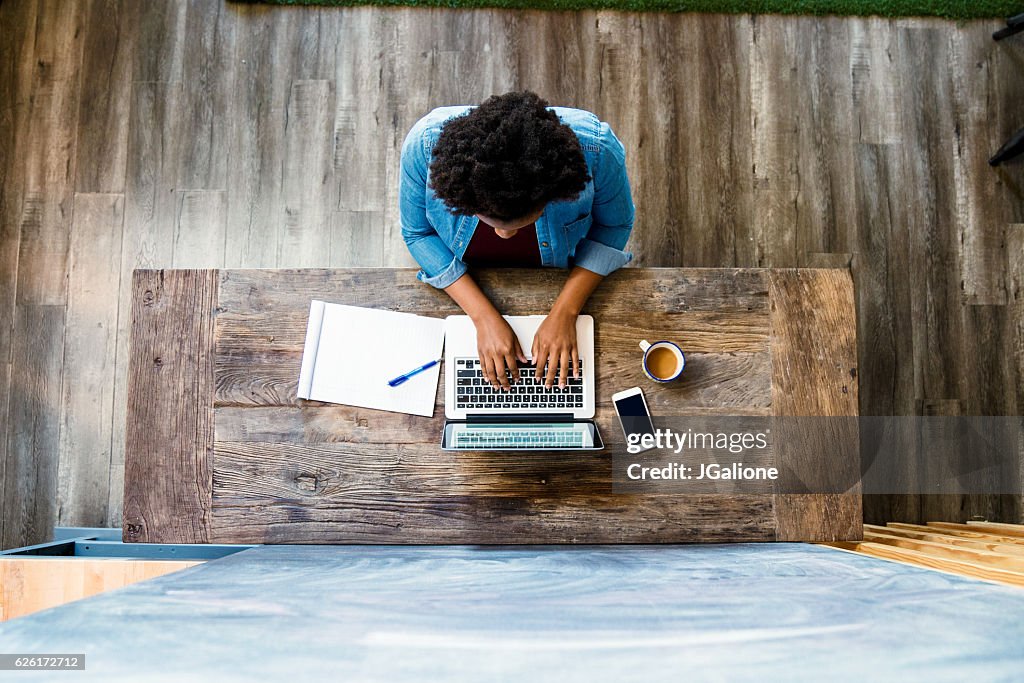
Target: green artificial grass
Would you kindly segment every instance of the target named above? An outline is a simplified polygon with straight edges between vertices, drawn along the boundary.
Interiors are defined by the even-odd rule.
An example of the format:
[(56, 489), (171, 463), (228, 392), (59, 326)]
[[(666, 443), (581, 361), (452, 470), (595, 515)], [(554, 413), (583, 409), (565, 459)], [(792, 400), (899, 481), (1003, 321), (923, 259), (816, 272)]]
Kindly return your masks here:
[(234, 0), (242, 2), (261, 2), (284, 5), (308, 5), (353, 6), (362, 5), (467, 8), (541, 9), (550, 10), (616, 9), (626, 11), (655, 12), (686, 12), (760, 14), (844, 15), (896, 17), (929, 16), (960, 20), (1007, 17), (1024, 12), (1024, 1), (1020, 0)]

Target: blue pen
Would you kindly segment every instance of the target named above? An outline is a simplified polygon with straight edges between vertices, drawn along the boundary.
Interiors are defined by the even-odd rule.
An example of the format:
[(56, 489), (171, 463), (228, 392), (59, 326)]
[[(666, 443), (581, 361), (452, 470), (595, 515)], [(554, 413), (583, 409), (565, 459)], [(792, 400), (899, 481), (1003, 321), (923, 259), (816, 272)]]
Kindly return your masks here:
[(441, 362), (441, 359), (435, 359), (409, 372), (399, 376), (393, 379), (388, 382), (389, 386), (394, 387), (398, 386), (413, 376), (434, 366)]

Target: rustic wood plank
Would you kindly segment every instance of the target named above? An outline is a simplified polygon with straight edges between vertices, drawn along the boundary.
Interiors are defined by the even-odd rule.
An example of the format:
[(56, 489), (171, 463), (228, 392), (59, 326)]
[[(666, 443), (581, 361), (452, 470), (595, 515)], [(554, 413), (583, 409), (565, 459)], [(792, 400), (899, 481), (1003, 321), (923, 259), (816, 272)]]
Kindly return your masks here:
[[(956, 127), (949, 103), (953, 96), (950, 76), (919, 79), (908, 73), (901, 77), (902, 90), (907, 93), (907, 103), (900, 108), (901, 128), (907, 134), (901, 146), (903, 175), (900, 181), (917, 188), (919, 199), (911, 205), (901, 200), (889, 253), (892, 265), (910, 276), (892, 296), (899, 311), (904, 311), (910, 324), (897, 330), (898, 339), (912, 342), (912, 350), (900, 348), (900, 356), (913, 359), (905, 382), (914, 392), (914, 399), (957, 399), (963, 392), (957, 377), (950, 370), (968, 350), (951, 341), (961, 337), (956, 326), (960, 299), (957, 265), (959, 259), (957, 238), (954, 151), (950, 131)], [(913, 71), (919, 73), (949, 61), (947, 37), (938, 29), (896, 29), (893, 47), (901, 62), (913, 65)], [(904, 194), (901, 187), (893, 187), (894, 195)]]
[[(989, 388), (983, 392), (965, 391), (961, 403), (965, 415), (995, 415), (1012, 416), (1021, 414), (1017, 404), (1017, 388), (1005, 380), (1015, 375), (1014, 359), (1011, 350), (1014, 345), (1014, 333), (1010, 319), (1012, 312), (1007, 306), (983, 305), (966, 305), (960, 309), (964, 349), (970, 350), (960, 362), (961, 383), (964, 387), (979, 386)], [(965, 521), (979, 517), (992, 520), (1020, 521), (1021, 495), (999, 495), (1006, 491), (1020, 491), (1020, 469), (1014, 481), (1004, 481), (993, 472), (987, 480), (990, 494), (960, 495), (958, 515), (943, 518), (952, 521)]]
[[(0, 364), (0, 496), (4, 496), (7, 478), (7, 455), (9, 447), (10, 419), (9, 405), (12, 370), (10, 362)], [(4, 522), (0, 519), (0, 543), (2, 543)]]
[(172, 135), (170, 147), (174, 151), (172, 172), (173, 186), (176, 190), (220, 190), (226, 188), (229, 141), (228, 128), (234, 124), (230, 117), (225, 115), (234, 90), (235, 80), (234, 44), (237, 21), (233, 21), (232, 8), (224, 3), (188, 3), (181, 34), (177, 35), (175, 50), (184, 49), (181, 58), (181, 88), (177, 90), (170, 116)]
[(186, 16), (190, 3), (165, 2), (148, 3), (147, 11), (142, 12), (136, 29), (138, 33), (138, 44), (145, 48), (138, 51), (133, 60), (132, 82), (160, 82), (169, 83), (181, 81), (187, 43), (185, 37)]
[[(645, 311), (617, 312), (606, 311), (600, 321), (598, 351), (640, 355), (638, 340), (646, 338), (652, 341), (671, 339), (680, 344), (687, 354), (752, 353), (767, 351), (769, 342), (768, 315), (732, 312), (691, 311), (658, 313)], [(218, 350), (233, 355), (257, 351), (264, 354), (270, 352), (293, 353), (302, 352), (308, 319), (309, 300), (297, 300), (292, 310), (275, 310), (247, 313), (237, 310), (222, 310), (218, 316)], [(462, 314), (458, 309), (425, 312), (436, 317), (448, 314)], [(333, 303), (350, 303), (343, 299)]]
[(938, 534), (971, 540), (1008, 544), (1024, 544), (1024, 538), (1018, 538), (976, 531), (938, 527), (930, 525), (889, 522), (885, 528), (892, 528), (898, 530), (908, 530), (931, 534)]
[(224, 265), (225, 256), (226, 206), (225, 192), (221, 190), (183, 190), (175, 193), (176, 205), (176, 214), (171, 263), (176, 268), (216, 268)]
[[(611, 11), (597, 11), (592, 23), (583, 24), (594, 36), (584, 46), (588, 62), (587, 74), (597, 74), (596, 87), (588, 94), (593, 100), (593, 111), (614, 130), (626, 149), (625, 160), (634, 198), (644, 194), (636, 185), (644, 175), (639, 173), (641, 153), (650, 151), (650, 137), (645, 135), (644, 125), (657, 115), (633, 104), (646, 99), (648, 89), (654, 84), (647, 78), (637, 76), (648, 71), (647, 55), (652, 45), (643, 39), (646, 15)], [(496, 79), (510, 71), (502, 68), (502, 50), (512, 51), (509, 42), (515, 40), (519, 46), (530, 45), (530, 36), (508, 31), (509, 41), (490, 40), (488, 53)], [(637, 211), (637, 219), (628, 249), (635, 251), (637, 240), (649, 230), (643, 225), (657, 226), (659, 221), (650, 212), (665, 213), (665, 202), (661, 201), (657, 206), (651, 201), (644, 210)], [(723, 70), (733, 71), (740, 54), (730, 52), (728, 58), (723, 59)], [(502, 36), (504, 32), (499, 16), (493, 16), (490, 35)], [(736, 84), (723, 80), (723, 90), (731, 88)], [(732, 266), (737, 264), (730, 261), (713, 265)], [(668, 167), (665, 172), (675, 174), (675, 167)], [(658, 176), (651, 179), (660, 183), (662, 178)], [(715, 143), (726, 142), (718, 138)]]
[[(755, 215), (751, 198), (753, 179), (750, 174), (752, 147), (750, 78), (751, 18), (722, 15), (643, 15), (639, 26), (620, 40), (639, 42), (642, 51), (659, 57), (646, 62), (640, 94), (646, 104), (643, 118), (623, 119), (624, 126), (616, 130), (638, 169), (635, 196), (649, 198), (635, 202), (640, 209), (631, 242), (639, 266), (753, 266), (750, 227)], [(677, 69), (678, 64), (701, 65), (692, 69)], [(644, 168), (659, 168), (659, 173), (643, 174)]]
[[(381, 121), (379, 111), (388, 94), (395, 86), (395, 51), (400, 45), (395, 18), (378, 12), (348, 12), (339, 23), (333, 79), (336, 86), (335, 108), (332, 114), (333, 139), (330, 182), (335, 189), (334, 207), (343, 214), (357, 213), (370, 215), (383, 211), (388, 198), (388, 154), (382, 154), (377, 141), (387, 139), (391, 148), (395, 142), (389, 121)], [(367, 50), (367, 40), (374, 40), (382, 49)], [(383, 224), (378, 224), (377, 242), (383, 237)], [(398, 98), (386, 103), (392, 107), (398, 106)], [(348, 265), (383, 265), (353, 263)]]
[[(682, 46), (682, 63), (701, 63), (703, 68), (677, 70), (673, 85), (679, 95), (685, 93), (675, 111), (676, 123), (685, 131), (702, 131), (699, 135), (687, 135), (681, 157), (675, 159), (673, 166), (685, 174), (685, 193), (680, 197), (685, 208), (680, 237), (684, 255), (681, 261), (667, 261), (657, 265), (716, 267), (758, 264), (736, 260), (749, 252), (749, 236), (760, 212), (754, 211), (753, 179), (749, 173), (736, 174), (736, 169), (751, 169), (753, 140), (756, 134), (751, 125), (751, 47), (752, 19), (746, 16), (703, 14), (698, 21), (687, 21), (676, 14), (676, 44)], [(715, 126), (708, 126), (709, 117), (715, 120)], [(656, 231), (660, 227), (655, 223), (649, 226)]]
[(76, 177), (74, 187), (78, 193), (123, 193), (125, 189), (133, 62), (138, 54), (137, 38), (142, 4), (117, 0), (92, 0), (86, 17), (81, 74), (81, 92), (77, 117)]
[(802, 258), (801, 267), (831, 269), (851, 269), (853, 254), (845, 252), (804, 252)]
[(384, 255), (385, 211), (379, 211), (336, 211), (331, 214), (330, 267), (384, 267)]
[(661, 542), (770, 541), (773, 537), (769, 496), (729, 496), (726, 502), (718, 496), (667, 497), (610, 495), (605, 496), (513, 498), (459, 497), (415, 501), (348, 500), (343, 516), (337, 508), (309, 506), (293, 501), (230, 494), (219, 490), (214, 509), (213, 542), (272, 543), (464, 543), (467, 538), (490, 539), (490, 543), (574, 543)]
[[(349, 304), (382, 307), (378, 293), (386, 288), (403, 311), (429, 315), (449, 311), (457, 314), (460, 310), (444, 292), (425, 286), (415, 279), (416, 269), (366, 269), (240, 270), (223, 271), (220, 286), (220, 306), (227, 313), (238, 309), (248, 312), (308, 310), (308, 301), (315, 298)], [(768, 312), (768, 292), (765, 271), (753, 269), (676, 269), (662, 268), (640, 269), (621, 269), (607, 277), (588, 302), (587, 311), (596, 316), (609, 312), (653, 309), (672, 312), (710, 311), (723, 313)], [(513, 314), (544, 313), (549, 309), (554, 291), (565, 281), (566, 273), (553, 269), (488, 269), (479, 273), (478, 282), (499, 309)], [(507, 287), (511, 278), (522, 286)]]
[(64, 305), (66, 301), (67, 260), (74, 186), (79, 85), (82, 54), (84, 14), (88, 3), (78, 3), (68, 6), (56, 0), (42, 0), (36, 26), (45, 26), (49, 30), (37, 31), (32, 58), (35, 64), (26, 130), (28, 148), (36, 152), (23, 157), (25, 166), (20, 225), (21, 236), (18, 260), (17, 301), (28, 304)]
[(1013, 585), (1024, 586), (1024, 573), (991, 567), (973, 562), (935, 557), (921, 552), (873, 542), (849, 542), (832, 544), (835, 547), (876, 557), (898, 561), (971, 577)]
[[(772, 374), (771, 393), (773, 415), (856, 416), (858, 408), (858, 390), (853, 288), (849, 273), (842, 270), (769, 270), (772, 315)], [(843, 494), (779, 494), (775, 501), (778, 540), (847, 540), (860, 538), (862, 518), (859, 484)], [(845, 444), (848, 448), (829, 455), (826, 463), (821, 452), (801, 440), (789, 441), (773, 437), (780, 447), (776, 455), (781, 472), (790, 467), (795, 472), (821, 472), (821, 482), (859, 482), (858, 440), (855, 427), (845, 438), (831, 440), (835, 444)]]
[(65, 325), (65, 306), (19, 304), (15, 311), (13, 344), (11, 361), (9, 402), (5, 438), (7, 443), (3, 496), (3, 533), (0, 546), (8, 548), (49, 540), (57, 517), (57, 493), (63, 344)]
[[(861, 415), (912, 415), (916, 405), (917, 392), (914, 387), (912, 321), (909, 292), (905, 292), (906, 278), (888, 266), (891, 249), (907, 249), (905, 238), (899, 246), (891, 246), (892, 235), (900, 230), (900, 200), (897, 192), (902, 161), (901, 150), (895, 145), (877, 145), (859, 144), (855, 148), (857, 162), (854, 178), (861, 223), (855, 237), (851, 271), (856, 282), (857, 302), (857, 332)], [(863, 499), (865, 521), (880, 523), (892, 520), (920, 521), (920, 498), (916, 496), (865, 495)], [(909, 480), (913, 473), (903, 471), (902, 476)], [(904, 268), (910, 267), (904, 258)]]
[[(796, 199), (804, 205), (797, 217), (797, 265), (804, 267), (847, 267), (858, 224), (859, 214), (854, 183), (849, 182), (855, 172), (856, 163), (854, 129), (852, 70), (849, 65), (850, 29), (848, 20), (832, 17), (819, 21), (803, 20), (802, 26), (812, 38), (796, 42), (808, 88), (799, 127), (800, 173), (800, 191)], [(834, 253), (833, 261), (826, 263), (814, 259), (821, 253)]]
[(69, 291), (63, 347), (63, 372), (75, 380), (63, 382), (60, 415), (60, 441), (58, 479), (59, 523), (63, 526), (107, 526), (111, 523), (108, 515), (114, 387), (110, 379), (116, 359), (117, 297), (113, 295), (119, 287), (121, 242), (123, 223), (123, 196), (119, 194), (78, 194), (75, 199), (68, 287)]
[(946, 544), (921, 540), (905, 538), (897, 535), (865, 531), (864, 536), (865, 541), (875, 542), (902, 548), (914, 550), (936, 557), (967, 561), (1003, 569), (1020, 572), (1024, 571), (1024, 557), (1014, 555), (997, 551), (953, 546)]
[(1021, 529), (1020, 525), (988, 522), (977, 522), (973, 521), (966, 523), (938, 522), (928, 521), (927, 526), (942, 529), (983, 533), (991, 533), (1009, 537), (1017, 538), (1024, 537), (1024, 530)]
[(865, 525), (865, 540), (873, 540), (866, 537), (869, 532), (874, 534), (892, 536), (909, 539), (969, 548), (969, 549), (986, 550), (1008, 555), (1024, 557), (1024, 544), (1006, 543), (1001, 543), (994, 540), (962, 537), (943, 533), (931, 533), (890, 526)]
[(334, 185), (330, 151), (333, 134), (334, 108), (334, 91), (330, 80), (298, 80), (293, 82), (288, 103), (285, 131), (284, 175), (281, 189), (284, 214), (280, 218), (283, 224), (277, 262), (278, 267), (314, 267), (327, 265), (330, 257), (332, 204), (329, 191)]
[[(1015, 379), (1012, 383), (1016, 390), (1016, 405), (1019, 411), (1024, 409), (1024, 224), (1017, 223), (1010, 226), (1007, 231), (1007, 249), (1010, 259), (1007, 287), (1009, 308), (1007, 318), (1010, 329), (1007, 335), (1011, 347), (1007, 353), (1015, 373)], [(1022, 496), (1017, 499), (1016, 509), (1011, 516), (1006, 517), (1002, 521), (1024, 524), (1024, 486), (1021, 486)], [(1022, 472), (1022, 484), (1024, 484), (1024, 472)]]
[(264, 12), (261, 8), (242, 5), (234, 8), (243, 24), (244, 39), (238, 40), (234, 60), (248, 77), (239, 77), (236, 82), (235, 96), (229, 99), (225, 115), (240, 123), (230, 126), (229, 156), (234, 160), (227, 169), (226, 190), (227, 207), (226, 266), (234, 268), (265, 268), (277, 265), (277, 247), (280, 228), (282, 175), (286, 108), (294, 70), (298, 68), (296, 49), (301, 44), (300, 27), (303, 12)]
[(1024, 538), (1024, 525), (994, 522), (967, 521), (967, 527), (976, 529), (982, 531), (1002, 534), (1008, 536)]
[(896, 312), (892, 298), (896, 273), (889, 273), (885, 265), (888, 257), (889, 236), (894, 230), (892, 208), (897, 199), (891, 194), (899, 172), (899, 150), (893, 146), (857, 145), (856, 150), (858, 164), (854, 178), (861, 215), (862, 226), (853, 249), (852, 271), (856, 279), (858, 297), (857, 320), (858, 357), (863, 361), (861, 386), (866, 393), (864, 404), (872, 411), (864, 413), (882, 415), (903, 414), (905, 407), (897, 402), (904, 397), (896, 395), (896, 382), (903, 377), (896, 372)]
[[(17, 286), (21, 217), (27, 158), (34, 150), (27, 132), (34, 70), (32, 56), (34, 51), (37, 2), (8, 2), (0, 6), (0, 26), (4, 26), (4, 38), (0, 43), (0, 101), (8, 104), (0, 108), (0, 360), (9, 364), (12, 348), (12, 334)], [(4, 441), (4, 432), (0, 432), (0, 442)]]
[[(17, 276), (17, 260), (20, 237), (18, 216), (20, 211), (20, 192), (15, 189), (21, 185), (21, 165), (16, 163), (20, 145), (24, 146), (25, 96), (29, 88), (32, 43), (36, 3), (23, 3), (0, 4), (0, 23), (4, 28), (4, 40), (0, 42), (0, 100), (11, 104), (0, 108), (0, 421), (0, 463), (6, 460), (6, 431), (9, 370)], [(4, 465), (0, 464), (0, 481), (2, 482)]]
[[(756, 266), (793, 267), (797, 265), (797, 232), (798, 212), (797, 199), (801, 181), (797, 139), (801, 113), (798, 104), (790, 102), (800, 89), (797, 84), (805, 81), (805, 76), (799, 72), (796, 41), (801, 32), (795, 23), (758, 19), (754, 22), (751, 85), (753, 103), (753, 153), (752, 164), (756, 204), (758, 209), (753, 216)], [(778, 117), (763, 117), (763, 111), (781, 111)]]
[(849, 19), (850, 35), (850, 54), (849, 61), (852, 78), (855, 125), (854, 131), (860, 143), (882, 145), (899, 143), (904, 139), (900, 125), (900, 104), (905, 101), (900, 96), (900, 71), (894, 66), (895, 45), (895, 25), (893, 21), (877, 17)]
[(16, 297), (17, 268), (20, 236), (5, 237), (0, 236), (0, 357), (4, 362), (8, 362), (11, 356), (13, 323)]
[(968, 304), (1006, 304), (1007, 253), (1004, 242), (1005, 232), (1010, 212), (1009, 199), (987, 163), (988, 158), (1003, 144), (1005, 131), (998, 124), (998, 84), (996, 80), (998, 50), (987, 31), (965, 30), (950, 34), (949, 66), (953, 81), (953, 112), (956, 118), (955, 161), (958, 170), (955, 176), (958, 234), (961, 251), (958, 275), (960, 294)]
[[(166, 268), (172, 265), (176, 219), (175, 182), (176, 151), (174, 145), (174, 119), (180, 84), (144, 81), (133, 84), (130, 116), (125, 200), (125, 228), (122, 238), (117, 345), (114, 373), (114, 411), (110, 476), (110, 518), (120, 525), (123, 512), (125, 431), (127, 417), (129, 350), (132, 316), (132, 284), (134, 268)], [(167, 5), (154, 6), (152, 11), (163, 11)], [(158, 50), (161, 43), (156, 41), (151, 50)], [(171, 68), (164, 61), (159, 68)], [(180, 78), (180, 64), (174, 73)], [(146, 35), (144, 27), (140, 40)]]
[[(132, 354), (129, 367), (127, 440), (125, 453), (124, 540), (140, 542), (209, 542), (210, 536), (211, 455), (213, 435), (213, 332), (218, 280), (218, 271), (149, 271), (136, 271), (133, 282)], [(180, 485), (166, 486), (167, 479)]]

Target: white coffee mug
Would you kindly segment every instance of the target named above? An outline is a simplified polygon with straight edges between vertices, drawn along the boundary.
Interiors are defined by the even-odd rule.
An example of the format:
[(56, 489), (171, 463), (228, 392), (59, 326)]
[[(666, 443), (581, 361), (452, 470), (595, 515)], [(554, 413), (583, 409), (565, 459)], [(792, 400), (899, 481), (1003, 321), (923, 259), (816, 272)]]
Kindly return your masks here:
[[(642, 366), (643, 371), (646, 376), (653, 381), (661, 383), (665, 383), (670, 382), (678, 378), (682, 373), (685, 366), (685, 356), (682, 351), (675, 343), (668, 341), (659, 341), (652, 344), (643, 339), (639, 345), (644, 352)], [(649, 367), (649, 359), (652, 352), (660, 349), (665, 349), (671, 352), (676, 361), (674, 371), (668, 376), (663, 377), (655, 375)]]

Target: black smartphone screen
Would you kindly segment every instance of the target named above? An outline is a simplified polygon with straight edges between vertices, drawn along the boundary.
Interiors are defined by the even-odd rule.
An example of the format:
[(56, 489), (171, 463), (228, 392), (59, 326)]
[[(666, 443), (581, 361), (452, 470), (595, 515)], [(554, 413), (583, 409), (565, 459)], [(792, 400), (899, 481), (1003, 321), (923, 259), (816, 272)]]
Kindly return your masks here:
[(654, 427), (641, 394), (636, 394), (619, 400), (614, 403), (621, 420), (623, 429), (627, 437), (631, 434), (654, 434)]

